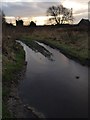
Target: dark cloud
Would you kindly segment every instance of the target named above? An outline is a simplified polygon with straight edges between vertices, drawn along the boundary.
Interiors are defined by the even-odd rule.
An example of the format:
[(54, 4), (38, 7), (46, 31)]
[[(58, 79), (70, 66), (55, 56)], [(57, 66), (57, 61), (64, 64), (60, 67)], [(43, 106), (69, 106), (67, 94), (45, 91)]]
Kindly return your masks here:
[(34, 2), (20, 2), (12, 3), (14, 2), (9, 2), (6, 4), (7, 3), (3, 4), (3, 10), (7, 16), (16, 16), (14, 17), (19, 16), (24, 16), (22, 17), (27, 16), (39, 16), (47, 14), (46, 13), (46, 11), (48, 8), (49, 7), (53, 5), (57, 5), (59, 3), (55, 3), (51, 2), (53, 3), (47, 2), (36, 2), (38, 3)]

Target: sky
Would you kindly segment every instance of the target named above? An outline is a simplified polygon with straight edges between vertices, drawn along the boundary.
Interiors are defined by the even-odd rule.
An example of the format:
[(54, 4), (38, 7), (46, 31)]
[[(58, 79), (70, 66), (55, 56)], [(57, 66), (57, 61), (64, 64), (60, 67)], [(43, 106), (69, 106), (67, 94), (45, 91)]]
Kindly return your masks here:
[(82, 18), (88, 19), (88, 4), (89, 0), (0, 0), (0, 9), (2, 6), (2, 9), (4, 12), (6, 16), (7, 22), (10, 22), (15, 23), (15, 20), (18, 19), (22, 19), (24, 20), (24, 24), (29, 24), (32, 19), (37, 25), (42, 25), (47, 23), (47, 21), (46, 12), (49, 7), (53, 5), (56, 5), (63, 4), (64, 7), (69, 8), (73, 8), (74, 23), (78, 23)]

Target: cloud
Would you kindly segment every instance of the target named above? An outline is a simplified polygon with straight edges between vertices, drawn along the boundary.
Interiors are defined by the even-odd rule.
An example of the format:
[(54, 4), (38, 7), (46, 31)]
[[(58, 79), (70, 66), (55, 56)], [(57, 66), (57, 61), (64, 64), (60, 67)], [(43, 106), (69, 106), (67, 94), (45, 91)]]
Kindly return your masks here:
[(41, 2), (36, 2), (38, 3), (34, 2), (29, 3), (31, 2), (27, 3), (29, 2), (20, 2), (12, 3), (14, 2), (10, 2), (6, 4), (5, 2), (3, 5), (3, 10), (7, 16), (14, 16), (12, 15), (17, 16), (42, 16), (46, 15), (46, 10), (49, 8), (47, 7), (54, 5), (59, 3), (52, 3), (54, 2), (50, 3), (46, 2), (45, 3)]
[(60, 2), (60, 0), (48, 0), (50, 1), (46, 0), (2, 0), (2, 2), (7, 2), (5, 1), (10, 2)]
[[(36, 16), (34, 17), (39, 16), (45, 16), (46, 14), (46, 12), (48, 8), (49, 7), (53, 5), (59, 5), (60, 1), (65, 7), (70, 8), (71, 8), (72, 6), (75, 19), (75, 22), (79, 21), (82, 18), (87, 18), (88, 16), (88, 0), (49, 0), (49, 3), (48, 0), (2, 0), (2, 8), (6, 16), (13, 16), (18, 17), (16, 16), (25, 17), (31, 17)], [(1, 7), (1, 3), (0, 5)], [(5, 2), (6, 1), (8, 2)]]
[(2, 0), (2, 2), (22, 2), (22, 0)]

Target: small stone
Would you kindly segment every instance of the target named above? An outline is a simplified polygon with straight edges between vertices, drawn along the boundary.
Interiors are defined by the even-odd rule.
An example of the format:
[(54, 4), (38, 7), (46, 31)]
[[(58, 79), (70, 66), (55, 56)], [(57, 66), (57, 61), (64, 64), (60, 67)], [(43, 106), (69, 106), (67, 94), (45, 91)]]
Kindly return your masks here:
[(12, 84), (14, 84), (14, 81), (11, 81)]
[(27, 61), (26, 60), (24, 64), (27, 65)]
[(17, 97), (15, 97), (16, 100), (20, 100), (19, 99), (18, 95)]
[(81, 77), (77, 76), (76, 75), (76, 79), (79, 79)]
[(4, 69), (7, 70), (7, 68)]
[(7, 38), (10, 39), (12, 37), (8, 35)]
[(26, 107), (26, 105), (22, 105), (25, 107)]
[(32, 108), (28, 106), (27, 109), (31, 111), (34, 111), (31, 109)]
[(14, 96), (13, 95), (9, 95), (9, 98), (13, 98)]

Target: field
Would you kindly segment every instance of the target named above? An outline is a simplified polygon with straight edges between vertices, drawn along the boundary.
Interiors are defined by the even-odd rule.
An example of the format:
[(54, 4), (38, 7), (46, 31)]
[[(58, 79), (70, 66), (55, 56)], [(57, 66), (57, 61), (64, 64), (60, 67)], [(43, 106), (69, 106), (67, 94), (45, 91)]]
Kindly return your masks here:
[(88, 44), (89, 36), (87, 31), (83, 31), (71, 29), (59, 28), (48, 28), (50, 29), (46, 28), (46, 29), (43, 28), (39, 29), (41, 28), (37, 28), (32, 30), (28, 30), (31, 32), (24, 33), (21, 35), (20, 35), (19, 39), (28, 40), (28, 41), (31, 40), (36, 40), (40, 42), (42, 42), (46, 44), (51, 46), (51, 47), (59, 49), (60, 51), (70, 58), (71, 58), (79, 62), (84, 65), (85, 64), (89, 65), (88, 64), (89, 60), (89, 53)]
[[(90, 50), (88, 47), (88, 41), (90, 37), (88, 33), (87, 29), (81, 29), (77, 27), (75, 28), (63, 28), (57, 27), (59, 28), (52, 26), (54, 27), (22, 27), (24, 26), (18, 27), (8, 26), (4, 25), (3, 28), (3, 36), (2, 43), (3, 53), (2, 57), (3, 61), (3, 98), (3, 116), (6, 118), (10, 117), (10, 115), (7, 108), (7, 100), (9, 97), (10, 90), (10, 86), (12, 82), (17, 83), (17, 74), (22, 70), (24, 65), (25, 55), (23, 48), (21, 47), (19, 43), (16, 43), (15, 39), (19, 40), (23, 40), (23, 42), (27, 42), (32, 45), (33, 45), (33, 40), (38, 40), (36, 41), (42, 42), (46, 44), (51, 46), (51, 47), (59, 49), (60, 51), (68, 57), (77, 61), (84, 65), (90, 65), (89, 62), (90, 58), (89, 56)], [(16, 79), (13, 79), (14, 78)]]

